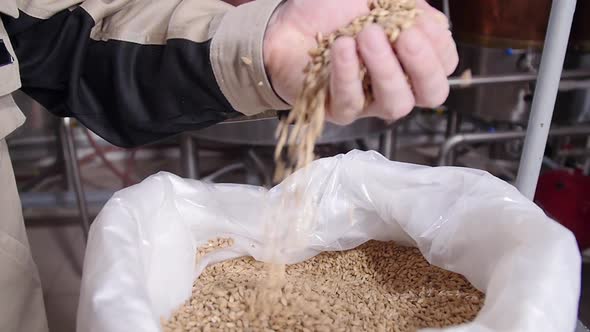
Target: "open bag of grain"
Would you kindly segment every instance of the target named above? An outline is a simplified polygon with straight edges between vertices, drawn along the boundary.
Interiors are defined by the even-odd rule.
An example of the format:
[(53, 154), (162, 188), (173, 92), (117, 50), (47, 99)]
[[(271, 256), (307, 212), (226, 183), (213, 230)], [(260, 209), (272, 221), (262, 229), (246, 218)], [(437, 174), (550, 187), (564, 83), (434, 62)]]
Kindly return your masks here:
[[(345, 155), (318, 160), (271, 190), (243, 185), (211, 185), (161, 172), (134, 186), (118, 192), (106, 205), (92, 226), (86, 252), (77, 325), (78, 331), (139, 331), (264, 330), (248, 322), (247, 293), (251, 291), (248, 283), (262, 273), (261, 261), (290, 264), (286, 271), (287, 282), (272, 318), (266, 317), (267, 330), (318, 331), (413, 331), (574, 331), (580, 288), (580, 256), (573, 234), (551, 219), (510, 185), (482, 171), (458, 168), (435, 168), (392, 162), (373, 152), (354, 151)], [(307, 212), (299, 209), (276, 209), (285, 193), (301, 185), (314, 210), (314, 222), (295, 230), (305, 238), (306, 247), (290, 247), (286, 244), (270, 256), (264, 229), (269, 218), (295, 218)], [(277, 222), (284, 232), (290, 231), (285, 223)], [(297, 311), (285, 315), (286, 308)]]

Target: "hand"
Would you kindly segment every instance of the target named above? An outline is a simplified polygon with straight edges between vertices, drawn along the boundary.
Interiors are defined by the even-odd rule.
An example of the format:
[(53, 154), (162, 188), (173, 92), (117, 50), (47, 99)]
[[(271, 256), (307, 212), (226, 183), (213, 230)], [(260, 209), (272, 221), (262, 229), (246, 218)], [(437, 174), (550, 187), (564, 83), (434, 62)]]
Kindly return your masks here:
[[(363, 117), (377, 117), (387, 120), (396, 120), (408, 114), (415, 106), (434, 107), (441, 105), (448, 97), (449, 89), (447, 78), (456, 68), (458, 61), (457, 49), (452, 37), (446, 17), (423, 0), (416, 0), (417, 6), (422, 12), (415, 25), (401, 33), (393, 49), (384, 32), (377, 24), (367, 27), (355, 39), (347, 37), (339, 38), (333, 45), (330, 90), (332, 101), (326, 117), (329, 121), (344, 125)], [(326, 35), (348, 24), (355, 18), (369, 13), (368, 0), (289, 0), (279, 7), (269, 22), (264, 42), (264, 61), (275, 91), (284, 99), (292, 105), (301, 86), (304, 77), (302, 72), (309, 59), (307, 52), (316, 46), (315, 35), (319, 32)], [(365, 64), (372, 80), (374, 102), (365, 108), (359, 69), (360, 60)], [(410, 88), (406, 74), (412, 83)]]

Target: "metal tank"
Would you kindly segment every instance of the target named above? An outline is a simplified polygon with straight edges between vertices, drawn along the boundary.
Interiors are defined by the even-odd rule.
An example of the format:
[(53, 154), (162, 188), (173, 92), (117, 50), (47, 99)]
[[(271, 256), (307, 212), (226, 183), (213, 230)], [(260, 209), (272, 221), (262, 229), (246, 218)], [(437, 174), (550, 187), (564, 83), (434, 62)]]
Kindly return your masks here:
[[(458, 43), (460, 63), (456, 73), (460, 74), (467, 70), (471, 71), (474, 76), (526, 73), (535, 73), (538, 67), (551, 5), (551, 0), (524, 1), (504, 0), (456, 1), (448, 1), (453, 32)], [(534, 83), (504, 83), (488, 86), (482, 86), (453, 90), (446, 104), (452, 110), (491, 122), (506, 122), (526, 125), (531, 107)], [(590, 1), (578, 1), (578, 6), (570, 41), (570, 49), (566, 61), (565, 69), (572, 70), (587, 68), (590, 64), (590, 25), (586, 23), (590, 18)], [(569, 124), (590, 121), (590, 104), (588, 84), (583, 87), (578, 84), (559, 93), (553, 122), (560, 124)], [(567, 82), (563, 86), (567, 89)]]

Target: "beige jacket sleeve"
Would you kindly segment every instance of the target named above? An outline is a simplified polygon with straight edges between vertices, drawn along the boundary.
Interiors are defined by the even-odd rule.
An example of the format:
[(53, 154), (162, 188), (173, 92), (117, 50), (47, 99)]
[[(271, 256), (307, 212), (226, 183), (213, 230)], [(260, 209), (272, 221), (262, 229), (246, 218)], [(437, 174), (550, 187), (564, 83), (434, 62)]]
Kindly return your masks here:
[[(109, 27), (99, 33), (104, 40), (105, 35), (113, 35), (117, 38), (143, 43), (162, 42), (156, 37), (150, 41), (125, 32), (126, 28), (117, 23), (124, 20), (128, 25), (148, 26), (155, 31), (159, 30), (157, 26), (151, 26), (147, 21), (171, 9), (170, 22), (162, 21), (168, 25), (167, 31), (162, 30), (162, 34), (166, 34), (166, 38), (184, 38), (199, 42), (212, 37), (210, 59), (218, 85), (235, 110), (246, 115), (252, 115), (269, 110), (283, 110), (291, 108), (273, 90), (266, 72), (263, 57), (263, 41), (267, 25), (274, 11), (285, 0), (257, 0), (235, 7), (218, 0), (171, 1), (175, 4), (152, 6), (142, 5), (140, 1), (128, 7), (122, 6), (105, 6), (104, 2), (88, 0), (81, 5), (98, 21), (105, 17), (110, 22)], [(127, 13), (135, 13), (134, 19), (130, 22)]]
[[(214, 34), (211, 49), (211, 60), (217, 80), (224, 94), (235, 108), (246, 115), (253, 115), (265, 110), (285, 110), (290, 108), (273, 90), (267, 75), (263, 59), (263, 42), (267, 24), (273, 12), (283, 0), (259, 0), (241, 6), (232, 11), (227, 12), (222, 19)], [(244, 34), (245, 26), (248, 32)]]
[(74, 117), (96, 133), (115, 145), (130, 147), (149, 143), (184, 131), (195, 130), (223, 121), (240, 114), (249, 116), (272, 110), (285, 110), (291, 108), (273, 90), (264, 64), (263, 43), (267, 25), (272, 15), (283, 0), (258, 0), (235, 7), (221, 0), (170, 0), (162, 1), (140, 0), (26, 0), (18, 0), (19, 18), (2, 17), (20, 63), (20, 71), (23, 90), (56, 115)]

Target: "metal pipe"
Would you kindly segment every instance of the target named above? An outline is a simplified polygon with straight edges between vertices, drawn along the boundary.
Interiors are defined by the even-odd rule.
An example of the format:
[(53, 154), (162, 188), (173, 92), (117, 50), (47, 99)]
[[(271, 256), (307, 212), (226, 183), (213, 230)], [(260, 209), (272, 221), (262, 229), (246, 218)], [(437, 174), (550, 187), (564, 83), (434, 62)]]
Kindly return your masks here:
[(578, 149), (571, 149), (558, 151), (556, 154), (559, 157), (590, 157), (590, 148), (580, 148)]
[[(455, 89), (472, 87), (478, 85), (483, 85), (505, 83), (512, 83), (533, 82), (537, 80), (539, 76), (535, 73), (525, 73), (521, 74), (498, 75), (480, 76), (475, 76), (470, 78), (454, 77), (449, 78), (449, 85)], [(565, 71), (560, 75), (560, 79), (564, 80), (569, 79), (579, 79), (590, 78), (590, 70), (573, 70), (571, 71)], [(570, 89), (569, 85), (565, 84), (564, 87)]]
[[(590, 155), (589, 155), (584, 164), (583, 170), (585, 175), (590, 175)], [(587, 139), (586, 147), (590, 150), (590, 135)]]
[(395, 160), (397, 159), (398, 147), (398, 126), (396, 123), (392, 128), (389, 134), (391, 138), (391, 147), (389, 153), (389, 160)]
[(33, 178), (22, 185), (18, 188), (19, 192), (23, 192), (32, 190), (38, 186), (42, 183), (48, 178), (60, 173), (60, 167), (56, 164), (54, 164), (49, 167), (40, 171), (38, 175), (34, 176)]
[(389, 160), (394, 160), (392, 159), (393, 133), (393, 129), (390, 130), (385, 132), (379, 135), (379, 146), (378, 148), (380, 153)]
[(72, 191), (74, 186), (72, 182), (72, 177), (68, 175), (73, 174), (71, 163), (67, 162), (70, 154), (67, 144), (67, 130), (64, 124), (61, 120), (57, 128), (58, 147), (61, 152), (61, 158), (56, 160), (57, 163), (61, 163), (66, 176), (63, 177), (63, 188), (68, 191)]
[(539, 71), (538, 80), (535, 92), (520, 165), (515, 186), (527, 197), (532, 200), (535, 194), (553, 114), (571, 29), (577, 1), (573, 0), (557, 0), (552, 2), (552, 7)]
[(207, 176), (200, 179), (203, 182), (210, 183), (214, 183), (217, 178), (224, 175), (238, 170), (245, 169), (245, 167), (244, 163), (240, 162), (232, 164), (231, 164), (220, 169)]
[(74, 136), (70, 118), (63, 118), (60, 124), (61, 135), (64, 140), (63, 144), (64, 150), (64, 156), (67, 173), (67, 178), (69, 178), (75, 193), (81, 221), (81, 225), (85, 239), (87, 240), (90, 224), (90, 219), (85, 195), (82, 182), (77, 156), (77, 152), (74, 140)]
[(253, 148), (249, 148), (247, 154), (247, 158), (250, 160), (257, 171), (260, 178), (263, 186), (267, 188), (272, 188), (272, 176), (270, 171), (266, 167), (263, 161)]
[(197, 166), (197, 159), (195, 143), (194, 138), (189, 134), (185, 133), (180, 136), (180, 143), (181, 159), (182, 169), (184, 177), (192, 179), (198, 179), (199, 177)]
[(451, 24), (451, 14), (450, 9), (449, 0), (443, 0), (443, 12), (447, 17), (449, 21), (449, 24)]
[[(447, 139), (459, 133), (460, 120), (460, 116), (458, 112), (451, 110), (449, 110), (447, 114), (447, 124), (446, 131), (445, 135)], [(450, 151), (446, 160), (448, 160), (449, 164), (453, 165), (455, 161), (455, 157), (453, 151)]]
[[(20, 194), (21, 202), (24, 210), (31, 209), (66, 209), (75, 206), (77, 203), (77, 194), (70, 191), (68, 192), (24, 192)], [(115, 192), (111, 191), (89, 191), (85, 193), (86, 202), (90, 205), (102, 207), (112, 196)]]
[[(472, 133), (455, 135), (445, 142), (441, 148), (438, 164), (440, 166), (448, 166), (448, 154), (458, 147), (467, 144), (484, 143), (508, 141), (525, 138), (527, 134), (525, 131), (510, 131), (508, 132), (482, 133)], [(548, 135), (553, 137), (562, 136), (583, 136), (590, 135), (590, 126), (578, 126), (574, 127), (566, 127), (551, 129)]]

